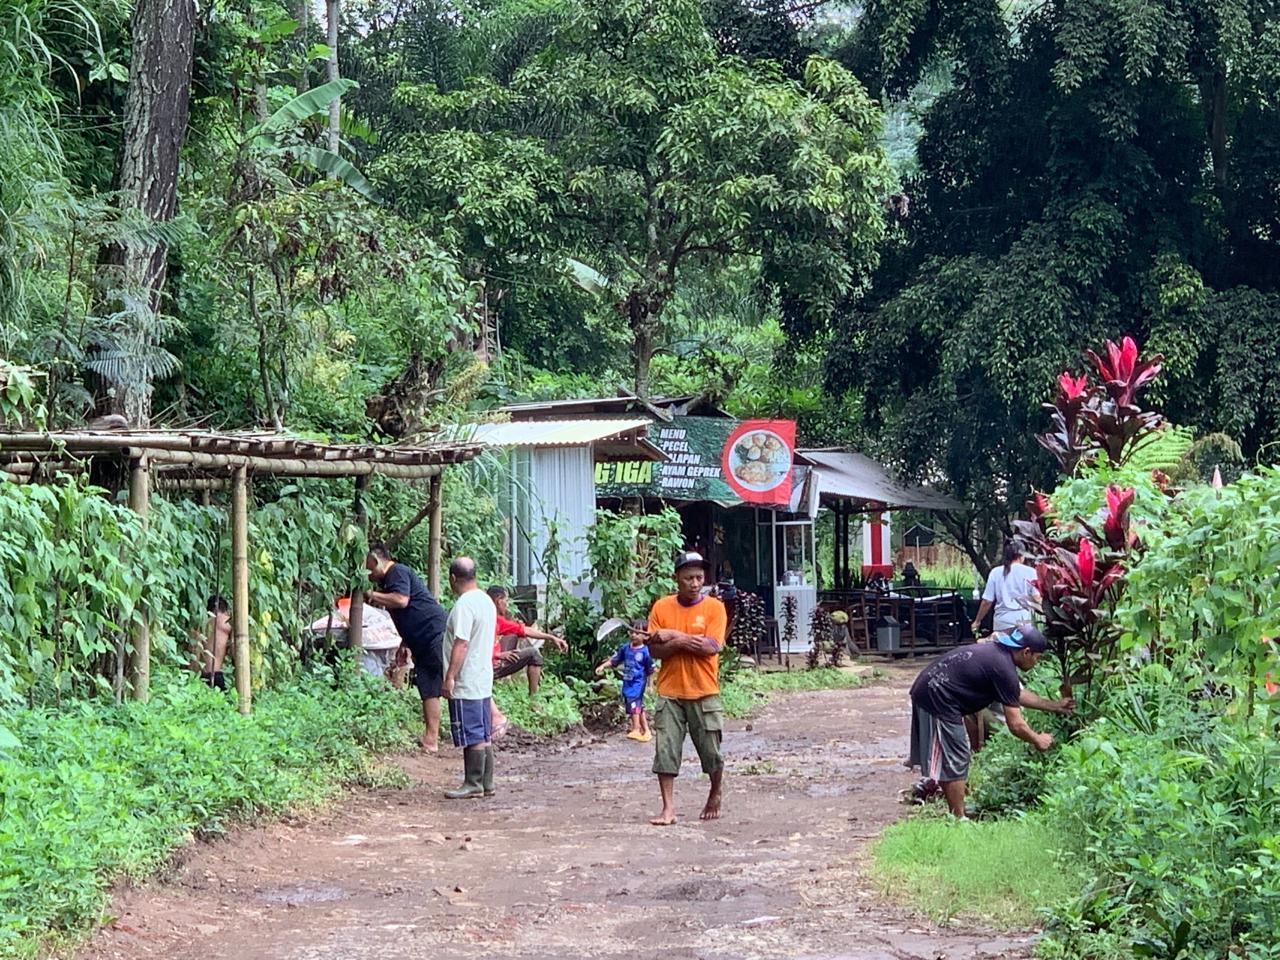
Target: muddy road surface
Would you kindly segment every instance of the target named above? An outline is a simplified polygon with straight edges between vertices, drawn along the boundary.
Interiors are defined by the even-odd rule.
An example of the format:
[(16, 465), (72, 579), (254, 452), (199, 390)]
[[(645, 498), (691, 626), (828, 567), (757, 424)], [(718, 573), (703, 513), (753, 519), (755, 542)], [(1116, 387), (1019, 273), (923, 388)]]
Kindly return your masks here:
[(350, 791), (321, 816), (266, 827), (238, 829), (227, 839), (193, 845), (163, 880), (119, 891), (109, 913), (117, 919), (76, 955), (82, 960), (363, 960), (507, 958), (729, 959), (786, 957), (807, 960), (1010, 960), (1031, 956), (1028, 938), (932, 926), (883, 895), (863, 876), (871, 841), (886, 824), (905, 814), (897, 795), (912, 779), (901, 763), (907, 748), (909, 670), (892, 669), (888, 679), (857, 689), (779, 696), (752, 722), (732, 721), (724, 742), (728, 768), (723, 819), (705, 824), (697, 820), (708, 787), (687, 747), (685, 772), (675, 786), (680, 823), (659, 829), (646, 823), (659, 809), (656, 782), (649, 772), (652, 747), (614, 734), (602, 740), (587, 737), (498, 754), (498, 798), (448, 802), (439, 794), (461, 778), (457, 751), (399, 760), (414, 783), (409, 789)]

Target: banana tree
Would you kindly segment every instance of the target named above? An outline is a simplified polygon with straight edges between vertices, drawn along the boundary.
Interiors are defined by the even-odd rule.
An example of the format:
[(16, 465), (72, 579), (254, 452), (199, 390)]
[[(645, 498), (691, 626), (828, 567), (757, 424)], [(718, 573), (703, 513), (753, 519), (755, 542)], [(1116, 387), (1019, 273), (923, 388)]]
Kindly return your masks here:
[(338, 181), (368, 199), (377, 200), (376, 190), (361, 171), (337, 152), (306, 141), (298, 135), (301, 127), (313, 118), (326, 113), (342, 96), (359, 87), (355, 80), (338, 79), (313, 88), (293, 98), (248, 131), (245, 148), (263, 158), (296, 163)]
[[(303, 251), (308, 241), (314, 243), (317, 235), (306, 229), (307, 223), (337, 214), (343, 205), (333, 191), (348, 190), (365, 199), (377, 201), (374, 187), (346, 158), (317, 144), (318, 131), (312, 121), (326, 114), (331, 104), (358, 86), (353, 80), (340, 79), (316, 87), (294, 97), (245, 131), (232, 168), (229, 222), (233, 225), (224, 247), (229, 261), (241, 263), (247, 312), (256, 333), (259, 387), (262, 393), (263, 419), (280, 430), (290, 406), (290, 353), (300, 292), (297, 288), (301, 259), (328, 263), (335, 255), (323, 249), (308, 259)], [(332, 294), (326, 276), (317, 276), (321, 300)]]

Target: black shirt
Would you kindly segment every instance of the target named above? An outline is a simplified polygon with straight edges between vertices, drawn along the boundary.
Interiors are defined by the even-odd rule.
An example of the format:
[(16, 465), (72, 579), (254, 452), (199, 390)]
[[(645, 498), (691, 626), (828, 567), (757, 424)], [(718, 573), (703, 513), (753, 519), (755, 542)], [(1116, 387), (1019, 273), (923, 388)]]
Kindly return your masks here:
[(994, 642), (967, 645), (948, 653), (923, 670), (912, 685), (910, 695), (915, 705), (945, 722), (962, 722), (964, 716), (975, 713), (995, 702), (1014, 707), (1018, 706), (1021, 684), (1017, 668), (1012, 659), (1013, 649)]
[(400, 636), (411, 648), (440, 643), (447, 617), (445, 610), (429, 592), (419, 576), (404, 564), (394, 562), (376, 588), (377, 592), (402, 594), (409, 598), (408, 607), (387, 609)]

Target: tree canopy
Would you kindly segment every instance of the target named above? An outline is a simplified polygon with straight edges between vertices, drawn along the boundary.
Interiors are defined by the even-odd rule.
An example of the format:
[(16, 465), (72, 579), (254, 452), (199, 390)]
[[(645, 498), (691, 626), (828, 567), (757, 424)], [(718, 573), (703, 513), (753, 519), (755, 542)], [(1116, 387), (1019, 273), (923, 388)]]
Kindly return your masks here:
[(1269, 148), (1280, 129), (1274, 94), (1280, 26), (1271, 3), (1173, 3), (1154, 6), (1130, 2), (999, 4), (987, 1), (872, 3), (839, 54), (877, 93), (907, 98), (932, 71), (945, 70), (945, 84), (922, 110), (917, 172), (907, 181), (870, 294), (841, 316), (842, 346), (828, 368), (831, 389), (866, 391), (864, 427), (917, 478), (943, 478), (984, 516), (986, 556), (1010, 511), (1049, 474), (1031, 438), (1054, 375), (1101, 337), (1127, 332), (1167, 359), (1162, 405), (1173, 421), (1238, 436), (1251, 458), (1279, 438), (1273, 382), (1280, 317), (1276, 221), (1278, 154)]
[(435, 79), (398, 85), (392, 98), (419, 117), (420, 129), (402, 134), (375, 165), (380, 177), (401, 208), (457, 242), (479, 276), (492, 277), (497, 288), (527, 268), (560, 270), (569, 257), (602, 274), (599, 292), (632, 335), (635, 387), (647, 393), (651, 358), (667, 337), (662, 318), (684, 272), (694, 267), (714, 275), (740, 256), (761, 259), (761, 287), (782, 297), (798, 330), (823, 327), (835, 302), (861, 285), (876, 256), (886, 172), (877, 140), (879, 112), (854, 77), (834, 63), (814, 57), (803, 66), (803, 80), (791, 80), (773, 65), (751, 63), (720, 53), (697, 4), (689, 0), (589, 2), (567, 8), (551, 22), (548, 43), (513, 72), (509, 83), (486, 77), (443, 92)]
[[(121, 124), (140, 70), (137, 4), (38, 0), (0, 12), (0, 152), (0, 330), (9, 362), (35, 365), (44, 408), (56, 423), (88, 417), (134, 381), (149, 386), (155, 418), (401, 436), (506, 400), (640, 389), (703, 392), (735, 412), (797, 416), (805, 441), (865, 445), (913, 479), (945, 484), (971, 507), (949, 522), (980, 563), (989, 559), (1014, 507), (1051, 473), (1032, 437), (1057, 372), (1074, 364), (1083, 346), (1127, 334), (1167, 359), (1155, 400), (1173, 423), (1239, 444), (1246, 460), (1266, 455), (1277, 439), (1277, 275), (1277, 14), (1271, 2), (910, 2), (855, 5), (788, 0), (351, 0), (319, 17), (310, 5), (263, 0), (196, 7), (188, 129), (177, 159), (174, 218), (129, 202), (121, 161), (132, 137)], [(168, 251), (153, 298), (111, 279), (109, 250)], [(331, 78), (335, 39), (325, 21), (336, 8), (339, 79)]]

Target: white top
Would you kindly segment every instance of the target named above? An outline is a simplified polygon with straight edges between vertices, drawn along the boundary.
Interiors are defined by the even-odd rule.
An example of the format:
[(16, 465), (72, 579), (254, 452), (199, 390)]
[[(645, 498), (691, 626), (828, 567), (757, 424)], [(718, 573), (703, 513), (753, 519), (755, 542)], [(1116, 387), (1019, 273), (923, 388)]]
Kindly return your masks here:
[(442, 650), (446, 673), (450, 662), (455, 641), (468, 642), (468, 648), (454, 685), (453, 698), (464, 700), (481, 700), (492, 696), (493, 676), (492, 655), (497, 626), (495, 605), (486, 592), (479, 589), (471, 589), (458, 598), (449, 615), (443, 639)]
[[(389, 614), (385, 611), (366, 603), (362, 605), (363, 614), (362, 621), (363, 625), (362, 644), (363, 649), (377, 650), (392, 649), (401, 646), (401, 639)], [(309, 628), (312, 632), (323, 633), (328, 629), (332, 631), (344, 629), (349, 626), (348, 616), (335, 606), (331, 614), (323, 616), (314, 621)]]
[(1007, 576), (1002, 565), (992, 568), (981, 599), (991, 602), (994, 607), (993, 625), (996, 630), (1008, 630), (1020, 622), (1032, 620), (1033, 597), (1037, 593), (1035, 571), (1022, 563), (1013, 563)]

